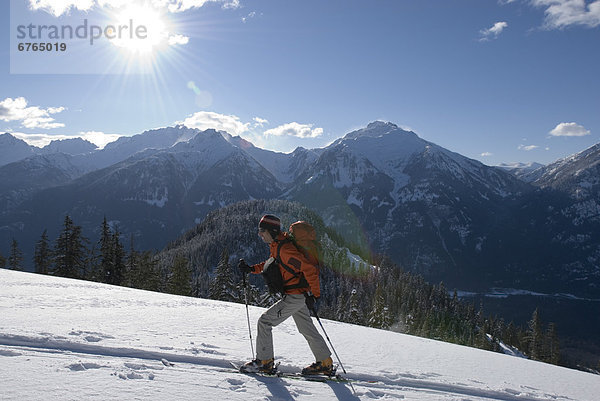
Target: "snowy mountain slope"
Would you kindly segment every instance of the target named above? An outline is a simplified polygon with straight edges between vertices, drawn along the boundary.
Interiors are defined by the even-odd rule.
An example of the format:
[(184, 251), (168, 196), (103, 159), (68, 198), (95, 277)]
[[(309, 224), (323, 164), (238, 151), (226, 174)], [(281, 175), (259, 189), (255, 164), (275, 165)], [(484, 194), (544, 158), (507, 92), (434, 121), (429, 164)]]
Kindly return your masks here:
[[(325, 149), (321, 156), (295, 183), (285, 196), (304, 203), (319, 212), (326, 222), (354, 242), (363, 244), (363, 248), (386, 253), (408, 269), (422, 273), (430, 280), (446, 282), (452, 286), (482, 284), (488, 272), (483, 271), (481, 264), (481, 250), (496, 246), (487, 240), (490, 231), (498, 224), (499, 216), (507, 215), (510, 201), (533, 189), (506, 172), (467, 158), (419, 138), (415, 133), (403, 130), (391, 123), (373, 122), (363, 129), (351, 132)], [(495, 269), (484, 262), (487, 269)]]
[[(84, 229), (84, 235), (95, 238), (100, 224), (105, 216), (115, 224), (127, 240), (133, 235), (136, 245), (144, 249), (160, 248), (203, 219), (209, 211), (237, 201), (258, 198), (275, 198), (281, 191), (280, 184), (264, 167), (243, 151), (227, 142), (220, 133), (214, 130), (194, 131), (195, 135), (187, 141), (179, 142), (167, 149), (145, 149), (122, 161), (105, 168), (97, 170), (60, 185), (38, 191), (5, 216), (0, 216), (0, 227), (14, 227), (31, 234), (27, 236), (20, 236), (19, 242), (25, 250), (32, 250), (35, 239), (46, 229), (51, 237), (56, 236), (65, 213), (69, 214)], [(5, 235), (8, 230), (0, 231), (0, 236)]]
[(536, 162), (522, 163), (519, 162), (515, 163), (502, 163), (496, 167), (503, 169), (507, 171), (526, 182), (531, 182), (538, 178), (538, 176), (542, 174), (542, 172), (544, 165)]
[(309, 150), (299, 147), (291, 153), (274, 152), (256, 147), (250, 142), (238, 136), (232, 136), (226, 132), (222, 132), (225, 139), (232, 144), (245, 152), (251, 156), (272, 174), (280, 183), (288, 184), (295, 180), (298, 175), (302, 173), (308, 165), (316, 160), (321, 152), (320, 149)]
[[(600, 144), (596, 144), (588, 149), (564, 159), (562, 159), (543, 168), (543, 174), (533, 182), (534, 184), (543, 188), (552, 188), (568, 194), (574, 199), (578, 201), (593, 200), (600, 202)], [(598, 216), (598, 208), (595, 215)]]
[[(154, 293), (88, 282), (4, 270), (0, 270), (0, 384), (2, 400), (63, 400), (67, 399), (106, 400), (142, 400), (167, 398), (180, 400), (221, 399), (246, 401), (250, 399), (293, 400), (459, 400), (548, 400), (593, 401), (600, 392), (599, 376), (518, 358), (395, 333), (323, 320), (324, 325), (353, 383), (355, 393), (348, 383), (330, 383), (308, 382), (282, 378), (265, 378), (232, 373), (228, 360), (243, 361), (251, 357), (244, 305)], [(290, 320), (274, 329), (275, 349), (283, 371), (296, 372), (313, 360), (310, 351)], [(250, 321), (255, 323), (263, 309), (250, 306)]]
[(85, 171), (82, 166), (75, 164), (77, 163), (72, 156), (62, 153), (52, 153), (52, 154), (32, 156), (0, 167), (0, 209), (4, 214), (13, 209), (24, 201), (29, 199), (36, 192), (43, 189), (51, 187), (65, 184), (85, 173)]
[[(69, 214), (90, 233), (106, 215), (117, 223), (126, 236), (135, 235), (138, 246), (160, 247), (203, 218), (207, 212), (239, 200), (283, 198), (302, 202), (320, 213), (327, 224), (361, 246), (363, 252), (386, 253), (407, 269), (424, 274), (428, 280), (467, 290), (483, 291), (492, 286), (511, 287), (543, 292), (567, 292), (582, 297), (597, 298), (600, 285), (600, 241), (597, 236), (600, 212), (596, 180), (598, 173), (589, 160), (599, 160), (593, 148), (577, 157), (565, 159), (555, 171), (563, 171), (562, 175), (548, 174), (546, 181), (531, 185), (496, 167), (490, 167), (426, 141), (394, 124), (376, 121), (339, 139), (326, 148), (310, 150), (299, 148), (288, 155), (261, 149), (242, 139), (220, 131), (191, 129), (181, 125), (152, 130), (130, 137), (123, 137), (100, 150), (72, 157), (69, 162), (83, 173), (94, 171), (78, 179), (59, 163), (48, 166), (57, 178), (35, 182), (40, 176), (32, 163), (21, 165), (23, 181), (0, 180), (0, 187), (9, 195), (3, 204), (12, 206), (0, 218), (0, 251), (8, 254), (8, 245), (13, 237), (19, 241), (29, 262), (35, 240), (46, 227), (55, 236), (65, 214)], [(547, 189), (539, 194), (539, 186)]]
[(96, 169), (104, 168), (127, 159), (139, 152), (150, 150), (158, 150), (170, 148), (180, 142), (186, 142), (195, 136), (201, 130), (189, 128), (182, 125), (176, 126), (149, 130), (133, 136), (121, 137), (115, 141), (108, 144), (102, 149), (94, 152), (88, 155), (82, 156), (86, 163)]
[(8, 133), (0, 134), (0, 166), (1, 166), (26, 158), (34, 155), (35, 153), (34, 147), (29, 145), (24, 141), (19, 139)]
[(600, 143), (587, 149), (538, 170), (542, 173), (532, 184), (542, 189), (547, 198), (556, 199), (553, 205), (556, 211), (551, 222), (555, 225), (553, 242), (570, 246), (582, 256), (577, 260), (569, 261), (570, 272), (580, 272), (579, 277), (588, 280), (596, 280), (600, 275)]
[(97, 149), (97, 146), (90, 142), (81, 138), (70, 138), (72, 139), (54, 140), (47, 145), (42, 148), (38, 151), (41, 154), (63, 153), (67, 154), (72, 155), (84, 154), (92, 152)]

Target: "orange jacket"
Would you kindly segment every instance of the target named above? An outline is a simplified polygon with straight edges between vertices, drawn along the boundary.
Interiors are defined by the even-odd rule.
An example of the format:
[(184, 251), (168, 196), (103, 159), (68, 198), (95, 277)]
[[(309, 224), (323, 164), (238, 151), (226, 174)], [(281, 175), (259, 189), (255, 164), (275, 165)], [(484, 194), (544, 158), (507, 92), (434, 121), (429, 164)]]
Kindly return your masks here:
[[(294, 278), (294, 275), (282, 266), (279, 266), (285, 286), (293, 286), (299, 284), (303, 275), (308, 284), (309, 288), (293, 288), (284, 290), (286, 294), (301, 294), (310, 291), (316, 297), (320, 297), (320, 288), (319, 273), (315, 265), (311, 264), (302, 253), (296, 247), (290, 240), (283, 243), (281, 247), (279, 257), (281, 262), (301, 274)], [(279, 233), (277, 238), (270, 244), (270, 256), (277, 259), (277, 253), (280, 242), (288, 239), (288, 233)], [(253, 273), (258, 274), (262, 272), (266, 261), (252, 266)]]

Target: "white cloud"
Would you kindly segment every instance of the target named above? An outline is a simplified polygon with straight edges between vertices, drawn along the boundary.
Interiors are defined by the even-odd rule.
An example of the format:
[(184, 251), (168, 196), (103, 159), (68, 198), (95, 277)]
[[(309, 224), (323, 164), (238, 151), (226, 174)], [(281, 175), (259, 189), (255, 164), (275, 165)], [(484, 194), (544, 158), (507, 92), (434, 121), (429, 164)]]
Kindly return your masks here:
[(99, 131), (86, 131), (84, 132), (79, 132), (78, 138), (79, 137), (92, 143), (96, 145), (100, 149), (104, 148), (107, 144), (113, 142), (123, 135), (113, 134), (109, 134)]
[(210, 2), (223, 3), (222, 8), (225, 9), (236, 9), (240, 7), (240, 3), (239, 0), (170, 0), (168, 1), (163, 1), (160, 3), (166, 4), (169, 11), (173, 13), (180, 12), (184, 12), (191, 9), (196, 8), (202, 8), (205, 4)]
[(81, 138), (94, 144), (101, 149), (109, 143), (114, 141), (122, 135), (112, 134), (107, 134), (97, 131), (89, 131), (87, 132), (81, 132), (77, 135), (68, 136), (70, 135), (52, 134), (36, 133), (32, 134), (16, 132), (12, 132), (11, 135), (23, 140), (30, 145), (38, 147), (44, 147), (54, 140), (61, 140), (77, 138)]
[(590, 135), (590, 131), (584, 127), (574, 122), (568, 123), (560, 123), (552, 130), (548, 133), (552, 136), (578, 137), (583, 136)]
[(296, 122), (287, 123), (266, 131), (264, 133), (265, 136), (273, 135), (274, 136), (292, 136), (302, 138), (315, 138), (320, 136), (324, 133), (322, 128), (312, 128), (314, 124), (300, 124)]
[(23, 97), (13, 99), (8, 97), (0, 102), (0, 120), (8, 122), (13, 121), (20, 121), (22, 127), (29, 128), (50, 129), (64, 127), (64, 123), (57, 123), (54, 118), (49, 115), (59, 113), (66, 109), (63, 107), (50, 107), (45, 109), (37, 106), (33, 106), (27, 107), (28, 101)]
[(82, 11), (89, 11), (94, 6), (95, 0), (29, 0), (29, 7), (33, 10), (43, 10), (57, 17), (61, 16), (63, 14), (68, 14), (72, 8)]
[(484, 152), (479, 156), (484, 157), (489, 157), (493, 156), (493, 153), (489, 152)]
[(487, 41), (491, 39), (496, 39), (503, 31), (508, 25), (507, 22), (501, 21), (500, 22), (496, 22), (492, 27), (480, 31), (481, 36), (480, 41)]
[(197, 128), (202, 130), (211, 129), (222, 130), (234, 135), (239, 135), (249, 130), (250, 126), (250, 123), (242, 123), (238, 117), (233, 115), (226, 115), (213, 112), (201, 111), (193, 114), (186, 118), (185, 120), (177, 122), (191, 128)]
[(238, 0), (226, 0), (223, 5), (222, 8), (225, 9), (237, 9), (241, 7), (240, 1)]
[(600, 0), (596, 0), (589, 2), (585, 0), (532, 0), (533, 5), (541, 8), (545, 8), (545, 27), (549, 29), (566, 27), (570, 25), (582, 25), (590, 27), (596, 27), (600, 25)]
[(256, 12), (254, 11), (250, 12), (247, 16), (243, 17), (242, 18), (242, 22), (244, 22), (244, 23), (248, 20), (254, 18), (256, 16)]
[(520, 144), (517, 149), (519, 150), (530, 151), (538, 148), (540, 146), (534, 145), (526, 145)]
[(175, 34), (177, 35), (173, 35), (169, 36), (168, 41), (169, 45), (184, 45), (188, 43), (189, 41), (189, 37), (179, 34)]
[(258, 117), (254, 117), (253, 120), (255, 122), (254, 127), (263, 127), (264, 125), (269, 123), (268, 120)]
[[(29, 0), (29, 7), (33, 10), (43, 10), (57, 17), (65, 14), (69, 14), (71, 10), (88, 11), (95, 7), (100, 8), (118, 8), (127, 6), (135, 1), (129, 0)], [(140, 3), (147, 7), (152, 7), (167, 10), (173, 13), (184, 12), (196, 8), (200, 8), (209, 3), (222, 3), (222, 9), (236, 9), (241, 7), (239, 0), (151, 0), (148, 2), (139, 0)]]

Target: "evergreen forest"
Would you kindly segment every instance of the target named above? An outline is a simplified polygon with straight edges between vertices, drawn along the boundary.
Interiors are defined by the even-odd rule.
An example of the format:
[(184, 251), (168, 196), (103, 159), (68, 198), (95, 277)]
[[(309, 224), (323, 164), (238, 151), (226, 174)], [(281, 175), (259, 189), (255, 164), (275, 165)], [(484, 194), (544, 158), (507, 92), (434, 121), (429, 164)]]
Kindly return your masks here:
[[(503, 352), (553, 364), (561, 364), (559, 341), (554, 323), (544, 323), (537, 309), (531, 312), (531, 319), (524, 328), (497, 316), (486, 316), (482, 307), (461, 299), (455, 291), (449, 291), (443, 283), (433, 284), (393, 263), (384, 255), (367, 255), (365, 244), (348, 244), (338, 235), (327, 227), (317, 214), (297, 203), (278, 200), (255, 200), (236, 203), (210, 213), (202, 222), (159, 252), (135, 250), (134, 238), (125, 239), (116, 227), (109, 225), (106, 217), (98, 225), (98, 238), (84, 238), (81, 228), (69, 216), (65, 216), (61, 232), (52, 240), (44, 230), (35, 246), (33, 264), (36, 273), (98, 282), (165, 293), (243, 303), (266, 307), (275, 302), (280, 295), (268, 293), (260, 275), (242, 276), (237, 267), (237, 261), (242, 258), (252, 265), (268, 258), (268, 247), (257, 237), (256, 228), (261, 214), (272, 213), (280, 217), (285, 228), (298, 219), (308, 221), (316, 228), (321, 248), (321, 297), (318, 302), (318, 314), (323, 318), (388, 330), (499, 352)], [(24, 270), (25, 262), (17, 241), (13, 239), (8, 256), (0, 255), (0, 268)]]

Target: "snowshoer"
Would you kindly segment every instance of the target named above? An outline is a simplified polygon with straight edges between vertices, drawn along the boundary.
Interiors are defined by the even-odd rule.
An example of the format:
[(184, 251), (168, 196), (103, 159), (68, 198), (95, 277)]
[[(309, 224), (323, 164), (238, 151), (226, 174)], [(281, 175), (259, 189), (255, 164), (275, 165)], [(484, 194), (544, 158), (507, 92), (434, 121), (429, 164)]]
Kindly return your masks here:
[(287, 232), (282, 232), (280, 219), (276, 216), (268, 214), (262, 217), (258, 226), (258, 234), (264, 242), (270, 246), (270, 258), (266, 261), (250, 267), (242, 258), (237, 266), (243, 274), (249, 273), (260, 274), (270, 263), (277, 263), (284, 283), (282, 299), (269, 308), (258, 320), (258, 333), (256, 341), (256, 359), (243, 365), (241, 370), (245, 372), (256, 372), (271, 373), (275, 370), (272, 328), (280, 324), (291, 316), (294, 320), (299, 331), (305, 338), (317, 362), (303, 369), (302, 374), (307, 375), (331, 375), (334, 371), (330, 350), (315, 326), (308, 310), (314, 310), (315, 304), (320, 295), (319, 273), (317, 267), (309, 262), (290, 240)]

